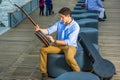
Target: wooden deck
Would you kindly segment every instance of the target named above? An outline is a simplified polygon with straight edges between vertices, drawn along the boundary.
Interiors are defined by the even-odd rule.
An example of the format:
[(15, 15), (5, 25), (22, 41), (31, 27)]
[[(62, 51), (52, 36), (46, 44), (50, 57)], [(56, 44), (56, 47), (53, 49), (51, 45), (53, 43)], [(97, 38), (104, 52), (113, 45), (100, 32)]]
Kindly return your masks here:
[(120, 1), (118, 0), (106, 0), (103, 2), (107, 13), (107, 21), (103, 22), (100, 22), (99, 27), (99, 38), (100, 52), (102, 56), (103, 57), (111, 61), (112, 61), (116, 68), (116, 72), (117, 74), (113, 76), (114, 77), (110, 80), (120, 80)]

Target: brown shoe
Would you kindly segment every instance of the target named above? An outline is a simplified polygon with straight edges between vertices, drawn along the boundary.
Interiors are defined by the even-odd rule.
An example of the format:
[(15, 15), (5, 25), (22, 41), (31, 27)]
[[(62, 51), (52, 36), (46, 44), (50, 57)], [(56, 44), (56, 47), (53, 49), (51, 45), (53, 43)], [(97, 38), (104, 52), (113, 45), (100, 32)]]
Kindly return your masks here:
[(47, 80), (48, 77), (47, 73), (42, 73), (42, 80)]

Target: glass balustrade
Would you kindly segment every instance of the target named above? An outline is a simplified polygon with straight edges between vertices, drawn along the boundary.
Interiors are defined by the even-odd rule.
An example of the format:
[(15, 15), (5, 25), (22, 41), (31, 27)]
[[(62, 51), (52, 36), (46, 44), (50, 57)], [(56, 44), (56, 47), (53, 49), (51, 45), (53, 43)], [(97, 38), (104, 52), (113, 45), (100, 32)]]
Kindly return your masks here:
[(17, 8), (12, 4), (18, 4), (16, 5), (22, 6), (31, 1), (32, 0), (0, 0), (0, 22), (6, 26), (4, 27), (9, 27), (8, 22), (8, 13), (11, 13), (17, 10)]

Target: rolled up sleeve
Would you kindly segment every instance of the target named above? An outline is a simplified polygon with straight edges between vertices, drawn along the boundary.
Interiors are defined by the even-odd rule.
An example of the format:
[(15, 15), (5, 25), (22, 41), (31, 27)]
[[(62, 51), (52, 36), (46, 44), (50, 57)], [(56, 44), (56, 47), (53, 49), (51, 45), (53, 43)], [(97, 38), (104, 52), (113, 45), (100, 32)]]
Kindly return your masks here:
[(79, 26), (76, 26), (72, 32), (71, 31), (70, 36), (69, 34), (67, 39), (65, 39), (66, 45), (77, 46), (77, 40), (80, 29)]
[(47, 27), (48, 33), (48, 34), (52, 34), (53, 32), (57, 31), (57, 28), (58, 22), (56, 23), (52, 26), (48, 28)]

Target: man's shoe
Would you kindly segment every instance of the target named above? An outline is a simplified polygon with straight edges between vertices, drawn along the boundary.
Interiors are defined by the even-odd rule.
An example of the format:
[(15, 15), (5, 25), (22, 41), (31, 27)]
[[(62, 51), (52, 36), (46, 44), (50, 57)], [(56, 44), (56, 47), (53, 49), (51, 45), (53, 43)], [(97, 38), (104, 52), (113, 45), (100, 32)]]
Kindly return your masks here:
[(105, 19), (99, 18), (97, 19), (100, 21), (105, 21)]
[(42, 80), (47, 80), (48, 77), (47, 73), (42, 73)]

